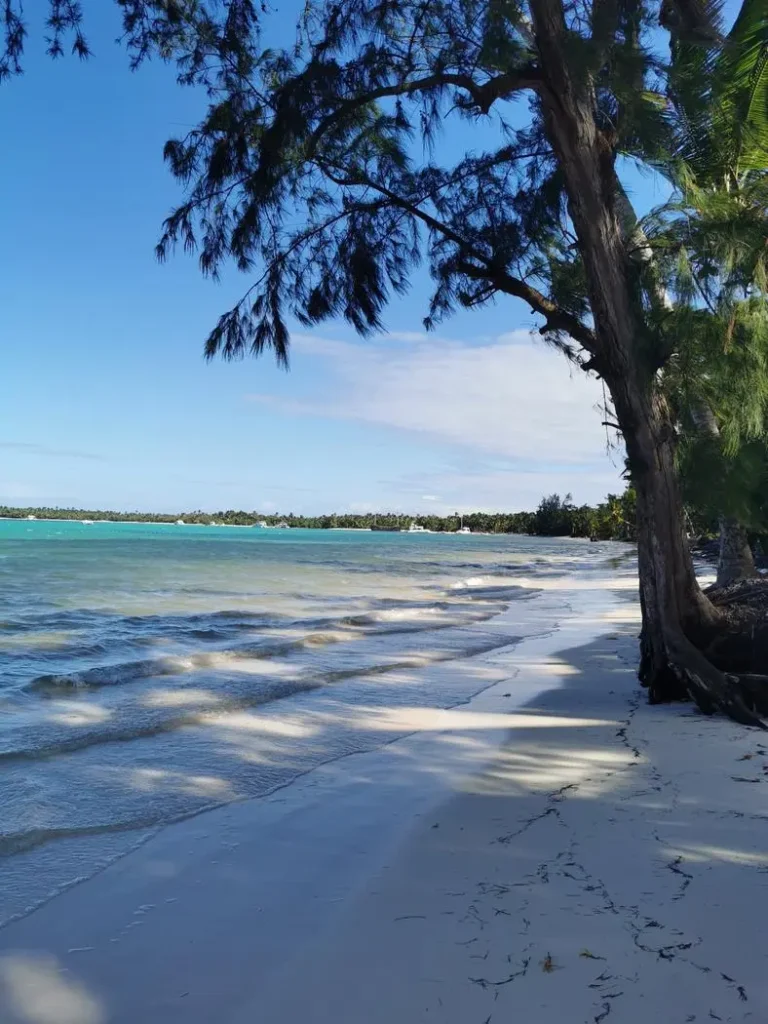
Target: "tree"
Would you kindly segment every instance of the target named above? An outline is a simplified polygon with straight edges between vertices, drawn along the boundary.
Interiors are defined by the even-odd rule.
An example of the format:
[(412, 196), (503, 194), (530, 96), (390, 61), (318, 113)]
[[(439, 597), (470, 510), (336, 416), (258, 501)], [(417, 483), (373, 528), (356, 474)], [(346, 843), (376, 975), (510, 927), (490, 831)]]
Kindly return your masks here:
[(669, 301), (661, 305), (666, 316), (676, 313), (676, 328), (683, 342), (663, 373), (687, 431), (688, 473), (701, 473), (701, 455), (710, 456), (710, 473), (727, 475), (733, 490), (714, 489), (721, 495), (719, 585), (756, 573), (744, 520), (732, 511), (740, 502), (730, 495), (745, 489), (735, 482), (733, 469), (746, 461), (733, 458), (742, 442), (765, 434), (768, 393), (768, 361), (766, 357), (766, 304), (765, 201), (768, 159), (768, 20), (761, 0), (745, 0), (729, 36), (705, 49), (672, 33), (672, 93), (675, 105), (676, 156), (664, 168), (677, 188), (672, 203), (651, 218), (656, 260), (667, 260), (666, 284), (661, 296), (675, 295), (683, 309), (674, 311)]
[[(294, 48), (277, 50), (261, 46), (257, 9), (249, 0), (222, 2), (120, 0), (136, 60), (151, 46), (179, 60), (181, 80), (207, 88), (209, 111), (199, 127), (165, 147), (170, 168), (186, 189), (186, 200), (167, 220), (158, 255), (165, 257), (176, 243), (198, 250), (202, 271), (215, 275), (226, 259), (256, 276), (252, 287), (234, 309), (222, 316), (208, 339), (206, 353), (230, 358), (271, 348), (285, 362), (289, 346), (288, 313), (307, 326), (340, 315), (362, 334), (381, 329), (383, 311), (391, 295), (405, 290), (419, 261), (426, 260), (435, 285), (425, 323), (430, 327), (460, 304), (472, 308), (504, 295), (522, 299), (541, 320), (540, 332), (584, 369), (605, 380), (625, 442), (636, 496), (640, 586), (644, 623), (640, 670), (652, 700), (670, 699), (688, 690), (705, 710), (720, 708), (742, 721), (755, 721), (737, 690), (698, 650), (722, 617), (698, 586), (687, 546), (675, 456), (675, 421), (658, 374), (675, 352), (676, 338), (653, 312), (654, 282), (636, 255), (616, 160), (621, 152), (649, 161), (674, 147), (666, 105), (678, 84), (653, 48), (653, 23), (660, 18), (679, 46), (698, 45), (704, 54), (720, 45), (703, 0), (590, 0), (309, 0)], [(443, 167), (434, 156), (436, 135), (452, 120), (477, 133), (464, 156)]]
[(572, 500), (572, 496), (568, 493), (563, 500), (557, 493), (542, 498), (535, 514), (535, 534), (543, 536), (571, 536), (573, 532), (573, 514), (575, 510)]
[(755, 488), (756, 453), (765, 446), (768, 429), (768, 309), (763, 299), (733, 300), (721, 300), (721, 307), (679, 308), (673, 315), (681, 338), (679, 349), (665, 369), (665, 385), (677, 410), (682, 439), (680, 454), (685, 499), (707, 518), (720, 519), (720, 556), (717, 581), (720, 586), (757, 574), (747, 535), (761, 520), (759, 490)]
[[(768, 445), (765, 438), (743, 442), (734, 454), (726, 454), (719, 439), (703, 435), (696, 435), (683, 441), (680, 455), (684, 497), (696, 520), (707, 529), (725, 515), (738, 523), (747, 544), (751, 535), (756, 538), (768, 532)], [(720, 578), (723, 560), (721, 551), (718, 585), (726, 585), (751, 574), (750, 567), (754, 564), (750, 551), (748, 571), (742, 569)], [(742, 556), (738, 546), (730, 556), (738, 561)]]

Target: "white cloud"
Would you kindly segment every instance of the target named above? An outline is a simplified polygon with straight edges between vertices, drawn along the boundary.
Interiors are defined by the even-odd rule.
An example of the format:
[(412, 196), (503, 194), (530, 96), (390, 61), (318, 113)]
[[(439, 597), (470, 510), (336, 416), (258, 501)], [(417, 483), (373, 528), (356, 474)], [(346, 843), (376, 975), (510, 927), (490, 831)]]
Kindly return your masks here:
[(436, 340), (425, 332), (394, 331), (387, 334), (387, 338), (403, 342), (412, 342), (417, 343), (432, 340)]
[(333, 383), (321, 393), (295, 400), (260, 394), (249, 397), (293, 413), (356, 420), (412, 432), (478, 452), (532, 464), (601, 464), (610, 473), (605, 455), (605, 435), (596, 406), (603, 400), (600, 383), (568, 365), (562, 355), (533, 340), (527, 331), (514, 331), (489, 342), (471, 343), (431, 339), (415, 346), (402, 347), (380, 342), (348, 342), (303, 335), (294, 338), (296, 360), (322, 359), (331, 372)]
[(421, 497), (423, 501), (434, 502), (440, 500), (437, 495), (427, 494), (423, 494)]

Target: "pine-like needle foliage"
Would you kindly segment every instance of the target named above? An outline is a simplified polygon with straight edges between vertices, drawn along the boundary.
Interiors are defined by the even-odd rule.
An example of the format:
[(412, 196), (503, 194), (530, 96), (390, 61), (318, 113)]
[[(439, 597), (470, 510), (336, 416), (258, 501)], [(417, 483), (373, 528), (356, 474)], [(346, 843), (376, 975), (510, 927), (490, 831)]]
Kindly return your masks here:
[[(165, 157), (187, 192), (187, 200), (169, 217), (157, 252), (163, 258), (177, 242), (198, 253), (203, 272), (216, 275), (227, 258), (257, 277), (244, 300), (222, 317), (207, 342), (206, 353), (230, 358), (271, 347), (284, 362), (288, 345), (287, 314), (307, 325), (342, 316), (361, 334), (381, 329), (388, 300), (408, 287), (414, 268), (426, 260), (435, 284), (425, 318), (430, 326), (457, 306), (483, 305), (500, 292), (518, 296), (543, 315), (550, 338), (569, 354), (592, 338), (580, 281), (583, 275), (568, 221), (559, 173), (536, 116), (522, 129), (514, 100), (526, 90), (534, 95), (540, 76), (523, 6), (503, 0), (409, 0), (397, 3), (348, 0), (340, 4), (309, 4), (293, 50), (253, 50), (239, 82), (208, 80), (213, 100), (204, 123), (186, 138), (168, 143)], [(434, 159), (436, 140), (452, 125), (467, 136), (466, 154), (447, 167)], [(480, 121), (485, 132), (472, 134)]]
[(684, 436), (691, 437), (700, 432), (700, 426), (695, 422), (696, 411), (704, 408), (713, 415), (724, 455), (734, 456), (742, 444), (765, 436), (768, 431), (768, 306), (762, 298), (726, 304), (713, 312), (706, 308), (679, 307), (670, 318), (681, 339), (679, 349), (666, 366), (665, 382), (675, 403)]
[[(164, 259), (176, 244), (197, 254), (203, 273), (216, 276), (229, 260), (254, 279), (245, 297), (221, 318), (208, 338), (206, 353), (231, 358), (272, 348), (281, 362), (287, 360), (289, 316), (306, 325), (342, 316), (361, 334), (381, 329), (389, 298), (407, 289), (417, 265), (426, 263), (434, 285), (424, 304), (428, 327), (460, 305), (476, 307), (504, 294), (520, 298), (541, 318), (541, 331), (572, 358), (600, 370), (590, 312), (589, 283), (564, 191), (563, 170), (551, 148), (540, 95), (555, 88), (556, 68), (548, 66), (532, 33), (531, 0), (308, 0), (291, 47), (265, 48), (261, 21), (275, 15), (253, 0), (114, 0), (122, 15), (124, 38), (134, 66), (152, 54), (176, 63), (180, 82), (204, 88), (211, 100), (204, 120), (185, 137), (168, 142), (165, 157), (186, 192), (184, 202), (167, 218), (157, 254)], [(764, 19), (760, 0), (745, 0), (741, 18), (724, 41), (715, 0), (564, 0), (552, 8), (565, 22), (569, 75), (587, 84), (607, 169), (620, 153), (675, 170), (684, 204), (664, 213), (642, 238), (628, 229), (626, 260), (636, 268), (636, 307), (656, 307), (661, 278), (653, 260), (638, 256), (638, 248), (660, 245), (663, 259), (695, 266), (697, 287), (707, 287), (717, 278), (757, 281), (764, 268), (754, 239), (763, 228), (756, 214), (765, 198), (755, 181), (759, 130), (764, 120)], [(49, 51), (89, 53), (80, 5), (72, 0), (49, 0)], [(738, 199), (711, 185), (721, 171), (719, 124), (735, 117), (741, 126), (728, 146), (753, 177), (739, 182)], [(26, 28), (20, 0), (8, 0), (0, 20), (6, 31), (0, 76), (20, 71)], [(668, 359), (678, 344), (661, 317), (649, 316), (637, 338), (651, 371)], [(613, 217), (634, 220), (626, 196), (609, 186), (603, 199)], [(671, 32), (672, 64), (656, 51), (658, 22)], [(698, 191), (703, 196), (695, 226), (685, 211)]]
[[(218, 49), (227, 33), (238, 32), (238, 48), (256, 22), (261, 6), (246, 0), (113, 0), (120, 13), (123, 32), (122, 41), (130, 55), (131, 66), (135, 67), (151, 55), (179, 62), (180, 75), (191, 73), (196, 76), (212, 46)], [(69, 52), (84, 60), (92, 54), (86, 34), (85, 14), (80, 0), (43, 0), (37, 6), (46, 8), (45, 34), (44, 41), (47, 53), (55, 59)], [(2, 0), (0, 7), (0, 80), (22, 73), (24, 51), (28, 41), (29, 28), (23, 0)]]

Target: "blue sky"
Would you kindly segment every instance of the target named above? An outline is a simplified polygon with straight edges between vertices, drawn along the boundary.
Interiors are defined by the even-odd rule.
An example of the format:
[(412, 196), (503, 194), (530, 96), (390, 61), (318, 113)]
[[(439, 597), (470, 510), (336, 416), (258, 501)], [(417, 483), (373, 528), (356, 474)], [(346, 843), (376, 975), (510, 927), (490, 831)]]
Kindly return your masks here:
[[(176, 86), (172, 70), (154, 63), (131, 75), (124, 53), (112, 43), (118, 32), (112, 3), (86, 4), (93, 58), (83, 65), (73, 58), (52, 62), (44, 56), (41, 34), (30, 35), (25, 76), (0, 86), (4, 157), (0, 169), (0, 223), (6, 256), (0, 282), (4, 359), (0, 413), (0, 503), (156, 510), (239, 508), (309, 512), (387, 508), (417, 511), (533, 507), (543, 493), (572, 491), (577, 501), (595, 501), (619, 487), (619, 459), (609, 460), (599, 414), (600, 386), (571, 371), (562, 357), (527, 337), (535, 318), (514, 299), (477, 312), (459, 314), (428, 339), (420, 328), (428, 295), (425, 279), (417, 279), (410, 295), (395, 300), (386, 316), (389, 336), (361, 342), (343, 322), (295, 337), (290, 375), (276, 368), (271, 357), (231, 364), (204, 362), (201, 353), (206, 332), (247, 286), (247, 279), (232, 271), (218, 285), (202, 278), (193, 259), (178, 255), (161, 267), (152, 254), (162, 219), (180, 196), (160, 157), (164, 141), (196, 123), (201, 98)], [(654, 199), (654, 183), (636, 179), (643, 205)]]

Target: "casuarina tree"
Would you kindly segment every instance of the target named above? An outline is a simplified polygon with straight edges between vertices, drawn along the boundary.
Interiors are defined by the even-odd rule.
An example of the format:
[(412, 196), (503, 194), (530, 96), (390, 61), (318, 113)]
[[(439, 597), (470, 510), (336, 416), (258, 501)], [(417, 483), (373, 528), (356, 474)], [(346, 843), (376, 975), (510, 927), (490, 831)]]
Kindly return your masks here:
[[(428, 268), (434, 286), (425, 315), (428, 328), (460, 306), (473, 307), (509, 296), (522, 300), (540, 319), (539, 331), (586, 372), (600, 375), (609, 390), (637, 494), (638, 552), (643, 628), (640, 674), (655, 702), (690, 692), (705, 711), (719, 709), (744, 722), (758, 722), (737, 680), (722, 673), (702, 652), (723, 616), (698, 586), (685, 535), (675, 452), (675, 420), (659, 377), (677, 348), (674, 333), (653, 308), (658, 284), (627, 223), (629, 210), (617, 163), (621, 153), (648, 162), (665, 158), (677, 145), (669, 110), (678, 84), (657, 44), (660, 24), (678, 45), (717, 51), (723, 40), (708, 0), (308, 0), (291, 45), (276, 49), (263, 45), (261, 19), (268, 17), (250, 0), (119, 1), (135, 61), (154, 49), (178, 61), (181, 79), (208, 89), (209, 109), (196, 130), (166, 146), (168, 164), (185, 189), (185, 200), (167, 220), (158, 251), (162, 258), (178, 243), (198, 252), (202, 271), (215, 275), (228, 259), (254, 276), (248, 294), (214, 326), (205, 351), (230, 358), (271, 348), (280, 360), (287, 360), (290, 317), (307, 326), (342, 316), (362, 335), (382, 329), (386, 303), (407, 288), (419, 263)], [(76, 4), (52, 3), (60, 19)]]

